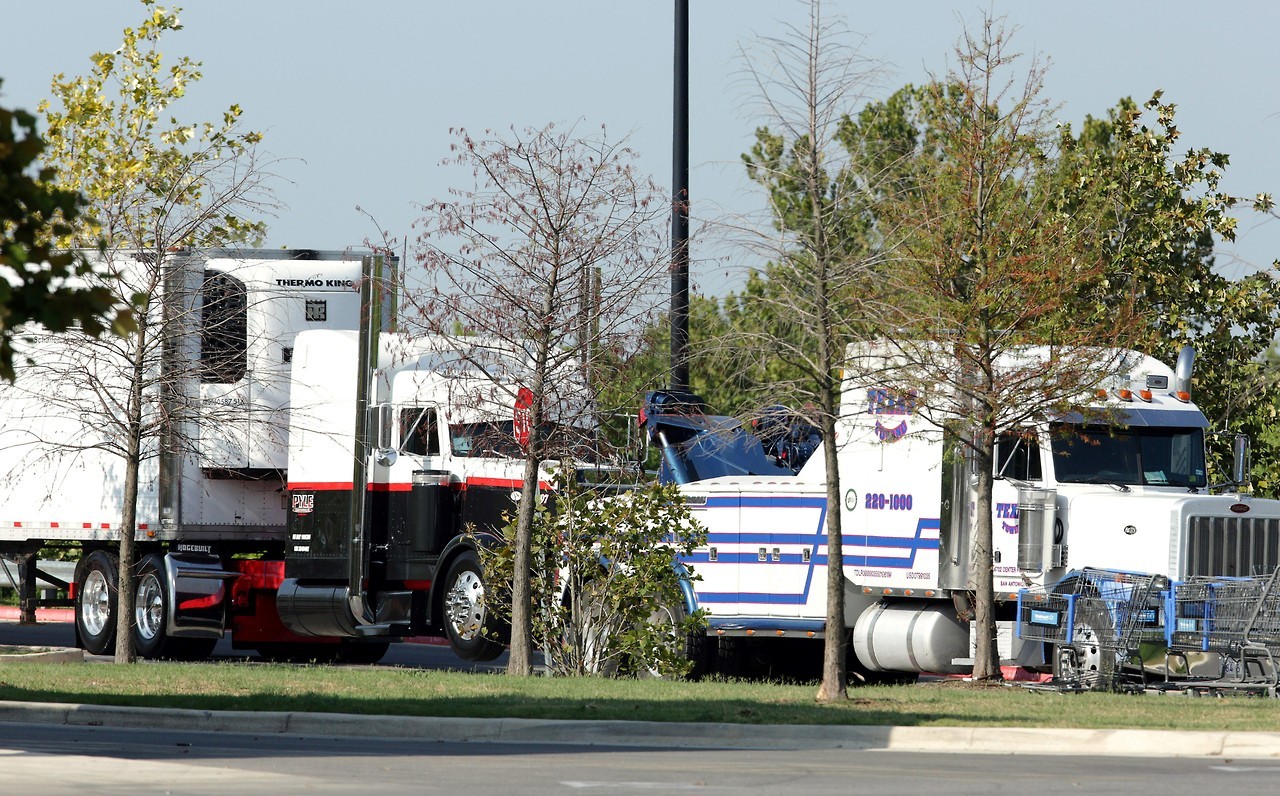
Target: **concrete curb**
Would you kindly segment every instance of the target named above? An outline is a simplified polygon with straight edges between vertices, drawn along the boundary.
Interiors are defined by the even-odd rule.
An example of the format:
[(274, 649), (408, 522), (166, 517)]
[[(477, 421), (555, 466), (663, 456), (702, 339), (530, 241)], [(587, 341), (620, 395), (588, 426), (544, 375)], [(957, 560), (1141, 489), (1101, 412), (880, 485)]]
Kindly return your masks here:
[(55, 648), (21, 647), (22, 651), (3, 651), (4, 647), (0, 647), (0, 665), (6, 662), (39, 663), (83, 663), (85, 659), (83, 650), (78, 648)]
[(1280, 759), (1280, 732), (1237, 732), (856, 726), (799, 726), (602, 721), (556, 721), (532, 719), (479, 719), (436, 717), (369, 716), (318, 713), (187, 710), (0, 701), (0, 721), (70, 725), (319, 736), (387, 737), (440, 742), (529, 743), (635, 747), (753, 749), (837, 749), (951, 753), (998, 754), (1024, 753), (1058, 755), (1246, 759)]

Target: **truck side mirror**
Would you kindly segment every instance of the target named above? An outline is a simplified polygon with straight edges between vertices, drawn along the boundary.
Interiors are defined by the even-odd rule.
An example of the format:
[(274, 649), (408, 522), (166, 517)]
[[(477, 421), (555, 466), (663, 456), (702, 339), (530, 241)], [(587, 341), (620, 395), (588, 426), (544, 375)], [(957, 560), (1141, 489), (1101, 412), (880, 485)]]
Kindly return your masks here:
[(394, 420), (392, 406), (388, 404), (380, 404), (374, 407), (373, 416), (376, 432), (377, 446), (374, 452), (375, 460), (380, 466), (391, 466), (398, 459), (398, 451), (391, 445), (392, 427)]
[(1233, 483), (1237, 486), (1248, 483), (1250, 466), (1250, 438), (1244, 434), (1236, 434), (1233, 441)]

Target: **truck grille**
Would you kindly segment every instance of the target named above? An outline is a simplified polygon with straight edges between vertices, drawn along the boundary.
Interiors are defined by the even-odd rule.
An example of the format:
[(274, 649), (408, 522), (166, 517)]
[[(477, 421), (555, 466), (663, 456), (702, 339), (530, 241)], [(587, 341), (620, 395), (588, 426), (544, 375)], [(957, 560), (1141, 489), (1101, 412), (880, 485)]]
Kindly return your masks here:
[(1195, 576), (1251, 576), (1271, 573), (1280, 563), (1280, 519), (1272, 518), (1192, 516), (1189, 520), (1188, 534), (1183, 557), (1183, 571), (1179, 577), (1184, 579)]

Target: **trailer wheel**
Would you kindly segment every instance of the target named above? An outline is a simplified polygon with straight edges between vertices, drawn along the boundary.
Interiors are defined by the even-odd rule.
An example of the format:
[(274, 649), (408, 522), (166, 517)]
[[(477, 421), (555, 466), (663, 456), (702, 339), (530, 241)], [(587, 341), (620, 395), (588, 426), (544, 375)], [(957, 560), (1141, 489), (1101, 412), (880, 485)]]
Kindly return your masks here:
[(155, 554), (149, 554), (140, 561), (135, 587), (134, 618), (133, 629), (135, 649), (143, 658), (154, 659), (162, 657), (166, 646), (166, 621), (169, 598), (161, 575), (163, 564)]
[(688, 635), (686, 650), (692, 666), (687, 676), (688, 680), (700, 680), (714, 674), (717, 654), (717, 638), (695, 630)]
[(75, 574), (77, 595), (75, 603), (75, 619), (77, 635), (83, 648), (92, 655), (108, 654), (114, 646), (116, 626), (115, 616), (117, 604), (118, 558), (106, 550), (94, 550), (81, 559)]
[(753, 667), (749, 666), (749, 660), (748, 639), (740, 637), (726, 636), (721, 636), (709, 640), (715, 645), (714, 652), (714, 668), (715, 672), (726, 678), (747, 678), (753, 676)]
[(462, 659), (481, 662), (492, 660), (501, 655), (506, 646), (493, 639), (494, 630), (484, 602), (485, 587), (478, 557), (473, 551), (468, 550), (461, 553), (450, 566), (445, 582), (447, 586), (443, 602), (445, 630), (452, 650)]

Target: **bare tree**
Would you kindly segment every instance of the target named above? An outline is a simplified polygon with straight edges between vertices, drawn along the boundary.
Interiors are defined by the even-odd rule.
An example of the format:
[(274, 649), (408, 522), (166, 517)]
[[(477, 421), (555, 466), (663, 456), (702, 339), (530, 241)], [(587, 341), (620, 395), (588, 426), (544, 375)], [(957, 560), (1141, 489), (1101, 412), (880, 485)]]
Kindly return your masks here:
[[(753, 316), (753, 323), (734, 328), (727, 337), (731, 347), (757, 359), (739, 366), (761, 370), (772, 402), (786, 402), (822, 433), (827, 505), (839, 507), (841, 490), (837, 459), (842, 377), (849, 343), (866, 335), (878, 311), (873, 283), (885, 255), (875, 239), (868, 207), (875, 196), (873, 176), (840, 139), (844, 120), (862, 103), (879, 67), (861, 54), (843, 23), (823, 16), (820, 2), (811, 2), (807, 28), (788, 28), (785, 36), (761, 40), (760, 52), (744, 53), (747, 72), (765, 119), (752, 151), (744, 157), (751, 178), (767, 189), (774, 230), (756, 230), (748, 241), (769, 263), (764, 276), (734, 301), (733, 313)], [(848, 666), (841, 511), (826, 512), (827, 554), (826, 629), (819, 702), (845, 699)]]
[[(590, 137), (551, 126), (477, 138), (460, 129), (452, 163), (471, 170), (472, 188), (452, 191), (452, 199), (426, 204), (418, 257), (430, 287), (406, 300), (416, 307), (416, 321), (425, 332), (458, 336), (462, 360), (490, 376), (492, 397), (514, 407), (510, 430), (525, 462), (514, 544), (510, 674), (525, 675), (532, 671), (530, 566), (532, 521), (544, 462), (561, 457), (579, 458), (583, 442), (609, 407), (599, 404), (617, 368), (638, 345), (642, 331), (657, 311), (668, 272), (662, 228), (669, 207), (652, 181), (635, 173), (633, 151), (601, 132)], [(515, 375), (524, 388), (511, 393), (509, 376)], [(511, 368), (494, 364), (503, 359), (516, 360)]]

